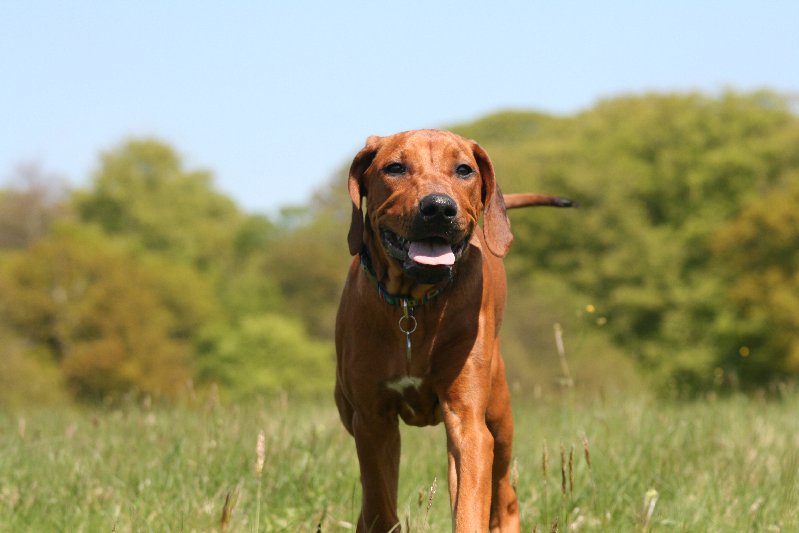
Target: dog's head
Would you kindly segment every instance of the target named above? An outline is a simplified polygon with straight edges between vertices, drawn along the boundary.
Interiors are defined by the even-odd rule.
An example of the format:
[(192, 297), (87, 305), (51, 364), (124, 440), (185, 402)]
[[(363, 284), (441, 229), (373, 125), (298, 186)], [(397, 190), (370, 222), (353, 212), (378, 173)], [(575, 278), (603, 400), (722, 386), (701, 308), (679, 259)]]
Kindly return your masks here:
[[(358, 254), (366, 241), (372, 254), (379, 254), (383, 261), (396, 261), (407, 276), (422, 284), (434, 284), (446, 279), (467, 248), (473, 232), (482, 214), (486, 245), (495, 256), (504, 256), (511, 244), (512, 236), (501, 193), (496, 183), (492, 165), (485, 151), (476, 143), (449, 132), (434, 130), (416, 130), (385, 137), (371, 136), (351, 164), (348, 183), (352, 204), (352, 219), (348, 237), (349, 250), (353, 255)], [(366, 217), (364, 221), (363, 202), (365, 197)]]

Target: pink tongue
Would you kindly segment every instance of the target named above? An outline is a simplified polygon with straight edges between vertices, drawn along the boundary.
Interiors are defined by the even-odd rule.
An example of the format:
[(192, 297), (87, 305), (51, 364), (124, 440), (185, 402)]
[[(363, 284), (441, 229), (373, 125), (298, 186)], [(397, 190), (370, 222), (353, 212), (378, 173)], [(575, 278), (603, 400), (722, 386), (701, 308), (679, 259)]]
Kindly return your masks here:
[(455, 256), (450, 246), (446, 243), (433, 241), (434, 242), (411, 242), (408, 253), (409, 258), (417, 263), (434, 266), (441, 265), (453, 265), (455, 261)]

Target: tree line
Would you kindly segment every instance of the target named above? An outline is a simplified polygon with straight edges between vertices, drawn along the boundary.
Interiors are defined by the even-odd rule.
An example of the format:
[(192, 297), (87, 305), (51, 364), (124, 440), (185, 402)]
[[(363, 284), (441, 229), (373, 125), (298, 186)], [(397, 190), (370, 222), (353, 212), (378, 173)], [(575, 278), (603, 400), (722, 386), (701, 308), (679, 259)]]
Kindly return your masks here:
[[(525, 390), (551, 385), (564, 373), (554, 354), (553, 323), (562, 324), (576, 383), (592, 388), (656, 385), (661, 391), (691, 394), (709, 389), (756, 389), (796, 379), (799, 371), (799, 121), (786, 97), (766, 91), (742, 94), (653, 94), (616, 97), (569, 117), (530, 112), (502, 112), (450, 129), (481, 142), (491, 156), (500, 182), (506, 192), (538, 191), (570, 196), (582, 205), (577, 211), (530, 210), (511, 213), (515, 243), (507, 259), (511, 294), (503, 344), (514, 385)], [(132, 393), (174, 400), (194, 388), (215, 385), (232, 398), (286, 391), (297, 394), (329, 392), (333, 375), (333, 318), (349, 256), (345, 242), (350, 209), (343, 168), (304, 205), (287, 208), (274, 217), (246, 212), (214, 187), (211, 172), (187, 168), (176, 150), (158, 139), (132, 139), (103, 153), (87, 187), (69, 191), (34, 167), (22, 168), (0, 195), (0, 403), (67, 400), (100, 401)]]

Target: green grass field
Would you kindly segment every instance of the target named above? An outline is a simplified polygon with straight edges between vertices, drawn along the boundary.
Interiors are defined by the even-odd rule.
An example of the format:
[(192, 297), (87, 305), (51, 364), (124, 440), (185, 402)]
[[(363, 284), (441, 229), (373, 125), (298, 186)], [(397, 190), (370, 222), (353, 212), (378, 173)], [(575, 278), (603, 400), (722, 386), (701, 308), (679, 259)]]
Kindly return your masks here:
[[(335, 532), (353, 530), (360, 499), (354, 444), (338, 422), (332, 399), (324, 398), (317, 403), (281, 401), (225, 406), (211, 402), (171, 408), (131, 405), (121, 409), (87, 410), (65, 407), (0, 414), (0, 531), (109, 531), (314, 531)], [(688, 403), (660, 402), (652, 399), (607, 397), (593, 401), (515, 398), (515, 474), (524, 531), (688, 531), (692, 532), (799, 531), (799, 394), (791, 393), (776, 401), (741, 397)], [(448, 531), (449, 521), (444, 433), (441, 427), (423, 429), (404, 428), (400, 510), (404, 526), (412, 531)], [(255, 472), (257, 434), (265, 432), (265, 465), (260, 479)]]

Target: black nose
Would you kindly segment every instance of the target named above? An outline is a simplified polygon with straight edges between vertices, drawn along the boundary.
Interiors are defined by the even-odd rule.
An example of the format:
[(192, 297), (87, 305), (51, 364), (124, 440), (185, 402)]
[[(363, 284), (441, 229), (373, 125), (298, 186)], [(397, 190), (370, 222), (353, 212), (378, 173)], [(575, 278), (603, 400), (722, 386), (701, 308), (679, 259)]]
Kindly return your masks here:
[(449, 196), (441, 194), (432, 194), (424, 197), (420, 202), (419, 209), (421, 214), (425, 222), (438, 221), (436, 220), (450, 221), (457, 215), (458, 209), (456, 202)]

